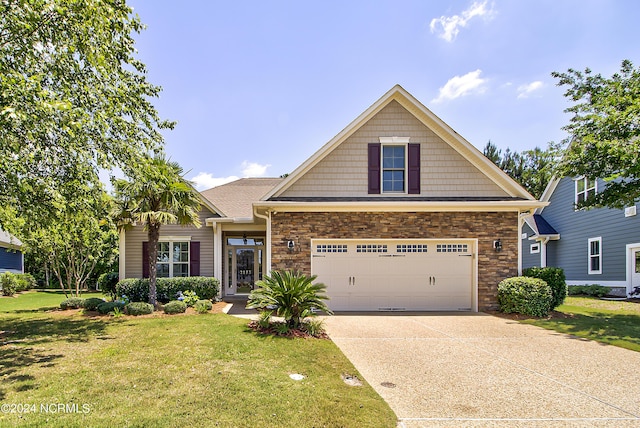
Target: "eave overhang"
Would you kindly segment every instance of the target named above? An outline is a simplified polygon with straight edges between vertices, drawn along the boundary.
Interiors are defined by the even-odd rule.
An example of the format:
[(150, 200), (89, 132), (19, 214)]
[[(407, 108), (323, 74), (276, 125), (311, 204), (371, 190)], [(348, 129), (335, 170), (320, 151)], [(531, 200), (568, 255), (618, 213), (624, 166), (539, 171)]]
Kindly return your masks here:
[(547, 203), (531, 200), (521, 200), (511, 201), (494, 201), (490, 202), (484, 201), (428, 201), (404, 202), (400, 204), (396, 202), (382, 201), (350, 202), (303, 202), (281, 201), (260, 201), (253, 204), (254, 208), (262, 212), (386, 212), (499, 212), (528, 211), (548, 205)]

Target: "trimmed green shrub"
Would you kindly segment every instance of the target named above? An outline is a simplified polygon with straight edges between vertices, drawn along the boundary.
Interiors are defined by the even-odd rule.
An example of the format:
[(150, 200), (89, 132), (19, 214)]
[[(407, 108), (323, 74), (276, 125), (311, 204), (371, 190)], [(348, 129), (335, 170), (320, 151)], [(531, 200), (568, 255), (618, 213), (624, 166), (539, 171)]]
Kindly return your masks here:
[(498, 285), (498, 302), (500, 306), (500, 310), (505, 313), (517, 313), (541, 317), (547, 316), (551, 309), (551, 305), (553, 301), (553, 295), (551, 289), (544, 280), (538, 278), (526, 277), (512, 277), (501, 281)]
[(98, 306), (103, 303), (105, 303), (105, 300), (100, 298), (92, 297), (93, 298), (88, 298), (84, 300), (83, 305), (84, 309), (91, 311), (96, 311)]
[(13, 274), (16, 282), (16, 292), (26, 291), (31, 289), (37, 287), (37, 283), (35, 279), (31, 274), (27, 273), (20, 274)]
[(154, 309), (153, 305), (143, 302), (131, 302), (124, 307), (125, 314), (136, 316), (141, 315), (145, 315), (153, 313)]
[(194, 309), (200, 314), (209, 312), (212, 309), (213, 305), (211, 301), (209, 300), (199, 300), (194, 304)]
[(587, 285), (568, 286), (568, 295), (584, 295), (598, 297), (602, 297), (608, 294), (610, 290), (609, 287), (599, 285), (595, 284)]
[(553, 299), (550, 310), (553, 310), (564, 302), (568, 292), (563, 269), (555, 267), (546, 267), (542, 268), (538, 267), (532, 267), (523, 270), (523, 275), (527, 277), (532, 277), (544, 280), (551, 289), (553, 295)]
[(116, 286), (119, 281), (119, 276), (118, 272), (107, 272), (109, 273), (104, 273), (99, 276), (97, 282), (97, 289), (101, 291), (106, 294), (109, 294), (114, 300), (116, 297)]
[(84, 299), (76, 297), (72, 297), (64, 300), (60, 303), (60, 308), (64, 310), (69, 309), (74, 309), (83, 308), (84, 306)]
[(14, 274), (10, 272), (5, 272), (0, 275), (0, 288), (2, 291), (2, 295), (7, 296), (12, 296), (16, 293), (18, 286), (16, 279)]
[(114, 311), (115, 307), (122, 310), (124, 308), (125, 304), (124, 302), (118, 301), (114, 301), (112, 302), (105, 302), (97, 306), (96, 310), (102, 314), (107, 314)]
[[(180, 277), (178, 278), (158, 278), (156, 286), (156, 296), (158, 301), (165, 303), (175, 299), (180, 291), (183, 293), (188, 290), (192, 291), (202, 299), (212, 299), (216, 297), (219, 291), (219, 279), (211, 277)], [(136, 279), (130, 278), (119, 281), (116, 287), (116, 296), (126, 295), (132, 301), (149, 301), (149, 279)]]
[(164, 312), (167, 314), (172, 314), (183, 313), (187, 310), (187, 305), (183, 302), (182, 301), (174, 300), (175, 301), (171, 301), (164, 305)]

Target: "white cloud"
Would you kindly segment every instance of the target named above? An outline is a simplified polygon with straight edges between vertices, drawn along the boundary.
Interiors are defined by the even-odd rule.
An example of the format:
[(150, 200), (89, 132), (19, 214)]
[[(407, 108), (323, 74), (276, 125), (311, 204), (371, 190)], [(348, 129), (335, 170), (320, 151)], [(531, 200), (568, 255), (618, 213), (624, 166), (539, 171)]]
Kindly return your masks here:
[(518, 90), (518, 94), (517, 99), (527, 98), (534, 92), (542, 88), (544, 85), (542, 81), (535, 81), (528, 84), (519, 86), (517, 89)]
[(450, 100), (474, 93), (483, 93), (486, 88), (485, 86), (487, 79), (480, 78), (481, 70), (479, 69), (461, 76), (456, 76), (450, 79), (443, 87), (439, 89), (439, 96), (431, 102), (438, 103), (444, 100), (450, 99)]
[(240, 178), (236, 176), (222, 177), (218, 178), (209, 173), (204, 172), (200, 172), (194, 177), (189, 179), (194, 182), (197, 190), (204, 190), (234, 181)]
[(267, 170), (271, 165), (267, 164), (263, 165), (253, 162), (243, 161), (241, 166), (242, 168), (242, 173), (244, 177), (260, 177), (265, 175)]
[(438, 33), (438, 37), (450, 42), (454, 41), (462, 27), (466, 27), (469, 21), (475, 17), (489, 17), (492, 13), (492, 9), (487, 7), (488, 0), (481, 2), (475, 2), (467, 9), (461, 12), (461, 15), (443, 16), (431, 20), (430, 25), (431, 33)]
[[(238, 176), (233, 175), (226, 177), (214, 177), (211, 173), (201, 172), (189, 179), (191, 181), (195, 183), (196, 189), (200, 191), (225, 184), (239, 179)], [(254, 162), (242, 161), (241, 168), (242, 177), (261, 177), (265, 175), (267, 170), (271, 165), (267, 164), (263, 165)]]

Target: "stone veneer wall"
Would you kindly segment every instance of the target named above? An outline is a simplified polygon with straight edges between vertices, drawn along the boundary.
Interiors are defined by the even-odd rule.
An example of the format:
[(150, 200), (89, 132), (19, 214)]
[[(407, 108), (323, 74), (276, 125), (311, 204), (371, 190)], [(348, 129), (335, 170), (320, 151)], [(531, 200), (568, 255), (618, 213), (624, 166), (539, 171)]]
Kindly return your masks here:
[[(286, 212), (272, 215), (272, 269), (296, 269), (310, 275), (311, 265), (311, 239), (407, 239), (411, 238), (426, 239), (478, 239), (478, 307), (480, 311), (497, 309), (497, 285), (502, 279), (517, 275), (518, 255), (518, 212), (440, 212), (410, 213), (312, 212), (306, 213)], [(495, 252), (492, 246), (495, 239), (502, 239), (502, 252)], [(296, 241), (296, 250), (290, 253), (287, 246), (288, 240)]]

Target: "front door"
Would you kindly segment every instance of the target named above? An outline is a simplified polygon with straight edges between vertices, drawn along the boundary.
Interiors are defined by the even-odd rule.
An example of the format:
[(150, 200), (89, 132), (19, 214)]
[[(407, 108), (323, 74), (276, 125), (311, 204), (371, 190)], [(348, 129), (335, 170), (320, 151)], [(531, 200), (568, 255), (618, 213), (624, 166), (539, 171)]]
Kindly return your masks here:
[(240, 238), (231, 237), (227, 239), (226, 251), (227, 249), (226, 278), (224, 289), (224, 295), (247, 294), (251, 292), (255, 287), (255, 282), (262, 279), (262, 273), (264, 262), (264, 239), (258, 238), (248, 238), (246, 237)]
[(235, 248), (236, 253), (234, 271), (236, 272), (235, 279), (235, 289), (236, 293), (249, 293), (253, 288), (255, 280), (255, 248)]
[(632, 278), (631, 276), (632, 284), (632, 292), (635, 287), (640, 287), (640, 248), (636, 248), (632, 250)]

